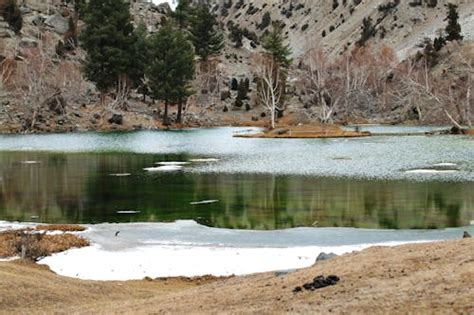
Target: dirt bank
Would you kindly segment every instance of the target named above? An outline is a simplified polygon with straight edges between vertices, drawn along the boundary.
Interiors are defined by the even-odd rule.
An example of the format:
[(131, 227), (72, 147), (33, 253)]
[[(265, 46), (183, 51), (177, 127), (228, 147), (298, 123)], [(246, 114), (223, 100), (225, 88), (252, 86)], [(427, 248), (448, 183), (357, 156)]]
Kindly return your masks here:
[(340, 127), (336, 125), (307, 124), (309, 125), (287, 126), (282, 126), (272, 130), (266, 130), (261, 132), (249, 134), (238, 134), (234, 137), (249, 138), (341, 138), (364, 137), (371, 136), (370, 132), (345, 131)]
[[(240, 313), (371, 313), (422, 313), (427, 311), (435, 313), (474, 313), (474, 239), (410, 245), (391, 248), (375, 247), (358, 253), (353, 253), (318, 263), (310, 268), (284, 274), (269, 273), (217, 280), (213, 278), (208, 281), (191, 281), (184, 279), (173, 279), (149, 281), (107, 282), (82, 281), (58, 276), (46, 269), (35, 265), (15, 262), (0, 262), (0, 303), (2, 312), (11, 313), (77, 312), (88, 313), (156, 313), (164, 312), (179, 313), (208, 313), (217, 312)], [(303, 291), (295, 294), (292, 289), (311, 281), (316, 275), (338, 275), (341, 280), (335, 285), (314, 291)]]

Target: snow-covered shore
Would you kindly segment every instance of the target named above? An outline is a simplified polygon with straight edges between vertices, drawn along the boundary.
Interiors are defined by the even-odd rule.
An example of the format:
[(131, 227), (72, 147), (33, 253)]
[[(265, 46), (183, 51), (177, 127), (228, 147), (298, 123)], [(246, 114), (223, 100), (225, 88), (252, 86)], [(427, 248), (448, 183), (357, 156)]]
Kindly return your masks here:
[[(86, 225), (87, 231), (76, 233), (90, 240), (93, 246), (77, 249), (73, 249), (44, 258), (38, 263), (47, 265), (57, 274), (76, 278), (94, 280), (125, 280), (162, 277), (214, 275), (218, 276), (241, 275), (261, 272), (302, 268), (310, 266), (314, 263), (317, 256), (322, 252), (340, 254), (359, 251), (372, 246), (393, 246), (410, 243), (458, 239), (466, 229), (474, 234), (474, 226), (440, 230), (377, 230), (346, 228), (296, 228), (284, 230), (266, 231), (237, 230), (213, 228), (201, 225), (193, 221), (178, 221), (171, 223), (143, 223)], [(0, 231), (34, 226), (34, 223), (16, 223), (0, 221)]]
[[(79, 249), (72, 249), (43, 259), (38, 263), (47, 265), (55, 272), (61, 275), (83, 279), (98, 280), (125, 280), (162, 277), (213, 275), (217, 276), (240, 275), (270, 271), (294, 269), (311, 266), (321, 252), (340, 254), (361, 250), (373, 246), (392, 246), (409, 243), (454, 239), (459, 238), (463, 229), (427, 230), (375, 230), (344, 228), (299, 228), (271, 231), (230, 230), (207, 227), (192, 221), (178, 221), (173, 223), (144, 223), (87, 225), (88, 229), (78, 234), (91, 240), (92, 246)], [(0, 230), (25, 227), (34, 225), (6, 222), (0, 222)], [(474, 226), (469, 226), (468, 230), (474, 233)]]

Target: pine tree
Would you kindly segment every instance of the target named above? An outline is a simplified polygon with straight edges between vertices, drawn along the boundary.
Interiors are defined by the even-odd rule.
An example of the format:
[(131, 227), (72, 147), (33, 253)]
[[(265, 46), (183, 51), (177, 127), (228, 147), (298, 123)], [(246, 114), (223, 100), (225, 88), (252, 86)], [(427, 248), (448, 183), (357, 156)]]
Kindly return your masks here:
[(240, 80), (238, 88), (238, 95), (237, 97), (243, 100), (249, 99), (248, 98), (248, 88), (245, 80)]
[(150, 63), (146, 70), (146, 74), (150, 81), (150, 87), (152, 94), (155, 99), (163, 101), (165, 105), (165, 111), (163, 117), (163, 125), (170, 125), (168, 117), (168, 106), (172, 104), (178, 104), (178, 122), (180, 119), (180, 110), (183, 103), (191, 93), (189, 86), (194, 74), (194, 51), (192, 46), (182, 31), (174, 29), (171, 25), (165, 25), (159, 32), (152, 37), (150, 45)]
[(135, 37), (136, 39), (134, 52), (135, 68), (131, 76), (131, 78), (134, 83), (134, 85), (138, 87), (138, 91), (143, 94), (144, 101), (148, 93), (148, 88), (144, 82), (144, 76), (146, 67), (148, 63), (149, 57), (149, 42), (147, 36), (148, 32), (145, 24), (143, 20), (141, 20), (134, 32)]
[(429, 38), (425, 38), (424, 41), (424, 47), (422, 55), (424, 60), (424, 61), (429, 68), (434, 67), (438, 62), (439, 58), (439, 54), (437, 51), (435, 46)]
[(231, 81), (231, 90), (236, 91), (238, 90), (239, 86), (239, 84), (236, 78), (233, 78)]
[(198, 55), (204, 62), (210, 56), (219, 54), (224, 46), (224, 41), (222, 33), (218, 29), (218, 24), (215, 16), (210, 11), (208, 6), (202, 3), (195, 8), (190, 21), (190, 27), (191, 39), (195, 48), (196, 55)]
[(375, 34), (375, 27), (373, 26), (373, 22), (371, 17), (369, 17), (363, 19), (363, 24), (361, 30), (361, 36), (357, 43), (360, 46), (364, 46), (367, 41)]
[(461, 34), (461, 27), (458, 21), (459, 19), (459, 15), (457, 11), (458, 6), (451, 3), (448, 3), (447, 7), (448, 11), (446, 20), (448, 21), (448, 25), (447, 25), (445, 30), (447, 35), (445, 39), (448, 41), (456, 41), (458, 40), (460, 41), (464, 38)]
[(134, 49), (135, 51), (135, 38), (129, 10), (129, 4), (123, 0), (91, 0), (86, 6), (84, 11), (85, 15), (84, 20), (87, 26), (82, 32), (80, 38), (82, 42), (82, 47), (87, 51), (87, 56), (84, 70), (88, 79), (96, 83), (98, 89), (103, 92), (107, 92), (112, 87), (118, 88), (119, 84), (128, 83), (135, 70)]
[(291, 64), (292, 60), (290, 57), (292, 52), (290, 46), (284, 44), (284, 39), (282, 33), (282, 28), (280, 23), (276, 22), (273, 25), (273, 30), (268, 35), (264, 37), (262, 45), (266, 52), (270, 54), (277, 63), (281, 65), (281, 67), (285, 68), (289, 68)]
[(190, 16), (192, 9), (190, 6), (190, 0), (178, 0), (178, 4), (175, 10), (172, 15), (173, 17), (176, 21), (179, 27), (179, 28), (184, 29), (188, 27), (189, 23)]

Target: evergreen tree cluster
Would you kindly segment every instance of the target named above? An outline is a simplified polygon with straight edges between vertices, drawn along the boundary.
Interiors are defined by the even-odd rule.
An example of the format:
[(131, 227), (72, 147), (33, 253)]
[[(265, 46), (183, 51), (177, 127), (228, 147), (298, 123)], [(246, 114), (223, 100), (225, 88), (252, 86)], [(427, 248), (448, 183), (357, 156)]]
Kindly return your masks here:
[(181, 107), (183, 103), (191, 94), (189, 83), (192, 79), (194, 74), (194, 51), (192, 45), (187, 39), (184, 33), (170, 25), (166, 25), (151, 39), (150, 48), (151, 55), (150, 66), (146, 68), (146, 74), (149, 79), (153, 98), (163, 100), (165, 104), (165, 110), (163, 122), (165, 125), (169, 125), (168, 116), (168, 104), (178, 104), (179, 108), (178, 119), (179, 123), (181, 119)]
[(459, 15), (457, 11), (457, 6), (453, 4), (449, 3), (447, 6), (447, 18), (446, 16), (447, 25), (444, 31), (444, 35), (442, 34), (438, 36), (432, 41), (428, 38), (425, 38), (423, 44), (423, 53), (418, 54), (417, 58), (419, 59), (423, 57), (428, 66), (431, 67), (435, 66), (438, 62), (439, 56), (439, 51), (445, 46), (447, 42), (452, 41), (462, 41), (463, 37), (461, 34), (461, 27), (459, 23)]
[(138, 76), (137, 69), (135, 62), (135, 46), (136, 40), (129, 10), (129, 4), (121, 0), (91, 0), (85, 8), (85, 13), (84, 20), (87, 26), (82, 32), (81, 39), (82, 45), (87, 52), (86, 62), (84, 69), (86, 76), (92, 81), (96, 83), (97, 87), (100, 91), (105, 92), (114, 87), (118, 87), (118, 81), (125, 80), (135, 84), (134, 80)]
[(259, 43), (259, 39), (256, 33), (250, 31), (246, 28), (242, 28), (237, 25), (232, 21), (227, 22), (227, 29), (230, 31), (229, 38), (234, 44), (234, 48), (241, 48), (243, 45), (243, 39), (244, 37), (251, 41), (251, 45), (256, 47)]
[(459, 15), (457, 11), (457, 6), (449, 2), (447, 6), (448, 10), (446, 21), (447, 20), (448, 21), (448, 25), (447, 25), (445, 30), (446, 34), (446, 41), (460, 41), (464, 38), (461, 34), (461, 27), (458, 21), (459, 19)]
[(237, 96), (235, 101), (234, 106), (239, 108), (243, 106), (244, 102), (244, 101), (249, 99), (248, 94), (250, 90), (250, 81), (247, 77), (244, 81), (244, 79), (241, 79), (237, 84), (237, 80), (234, 78), (232, 82), (232, 88), (233, 90), (237, 90)]
[(97, 88), (103, 93), (107, 93), (114, 89), (123, 88), (124, 84), (129, 88), (135, 88), (145, 96), (148, 95), (157, 100), (163, 101), (165, 105), (163, 120), (164, 125), (169, 125), (168, 112), (168, 105), (178, 105), (178, 117), (176, 121), (180, 122), (182, 106), (191, 94), (190, 83), (193, 78), (195, 69), (194, 64), (195, 56), (199, 57), (204, 62), (211, 56), (219, 53), (224, 45), (223, 36), (219, 31), (215, 16), (211, 13), (207, 5), (200, 5), (192, 8), (189, 0), (180, 0), (177, 8), (173, 15), (173, 21), (169, 21), (154, 35), (148, 36), (147, 28), (143, 20), (135, 28), (131, 21), (129, 3), (124, 0), (90, 0), (83, 8), (85, 22), (87, 26), (80, 35), (81, 44), (87, 53), (84, 69), (87, 78), (96, 83)]

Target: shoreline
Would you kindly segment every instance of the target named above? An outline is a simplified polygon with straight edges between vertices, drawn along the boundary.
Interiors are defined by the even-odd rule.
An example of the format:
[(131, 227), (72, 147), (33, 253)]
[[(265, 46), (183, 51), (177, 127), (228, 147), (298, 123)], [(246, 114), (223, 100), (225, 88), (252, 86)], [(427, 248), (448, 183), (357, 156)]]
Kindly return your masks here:
[(422, 127), (431, 126), (435, 127), (437, 125), (403, 124), (397, 124), (385, 123), (375, 124), (315, 124), (293, 125), (282, 125), (273, 130), (267, 129), (263, 124), (241, 123), (230, 123), (202, 126), (204, 125), (175, 126), (165, 128), (161, 126), (134, 128), (136, 127), (112, 126), (109, 128), (86, 129), (68, 130), (56, 129), (45, 131), (34, 130), (27, 132), (8, 132), (0, 131), (0, 136), (37, 135), (58, 135), (79, 134), (98, 133), (102, 134), (115, 133), (130, 133), (143, 131), (162, 132), (171, 132), (212, 129), (225, 128), (260, 128), (262, 131), (257, 131), (235, 134), (232, 136), (238, 138), (267, 139), (319, 139), (342, 138), (353, 138), (383, 136), (423, 136), (446, 135), (474, 135), (474, 129), (465, 128), (460, 130), (453, 128), (447, 128), (434, 131), (407, 132), (393, 133), (377, 133), (366, 131), (355, 131), (343, 130), (342, 128), (346, 126), (352, 126), (369, 127), (373, 126), (400, 127)]
[[(45, 267), (17, 262), (0, 262), (0, 294), (3, 311), (12, 313), (77, 312), (125, 312), (151, 313), (162, 312), (181, 313), (185, 312), (202, 313), (216, 312), (241, 313), (309, 313), (400, 313), (424, 311), (466, 313), (474, 311), (472, 297), (474, 293), (474, 239), (465, 239), (422, 244), (412, 244), (393, 247), (373, 247), (359, 252), (351, 253), (325, 261), (318, 262), (308, 268), (278, 273), (272, 272), (227, 278), (183, 278), (147, 279), (136, 281), (85, 281), (58, 276)], [(305, 290), (294, 294), (293, 290), (317, 276), (335, 274), (341, 279), (337, 284), (313, 291)], [(48, 283), (48, 290), (43, 289), (44, 283)], [(176, 303), (177, 299), (187, 303)]]
[[(115, 281), (137, 280), (145, 278), (183, 277), (192, 277), (210, 275), (217, 277), (237, 275), (241, 276), (255, 273), (304, 268), (312, 265), (320, 253), (334, 253), (338, 255), (361, 251), (373, 247), (392, 247), (409, 244), (436, 242), (456, 239), (462, 236), (462, 231), (474, 232), (472, 226), (431, 231), (391, 230), (380, 230), (345, 228), (323, 228), (289, 229), (269, 231), (238, 230), (214, 228), (203, 226), (193, 221), (178, 221), (173, 223), (133, 223), (86, 225), (47, 225), (28, 223), (23, 224), (4, 222), (0, 238), (21, 231), (47, 231), (45, 242), (50, 252), (38, 261), (38, 265), (46, 265), (59, 275), (86, 280)], [(87, 244), (76, 240), (84, 239)]]

